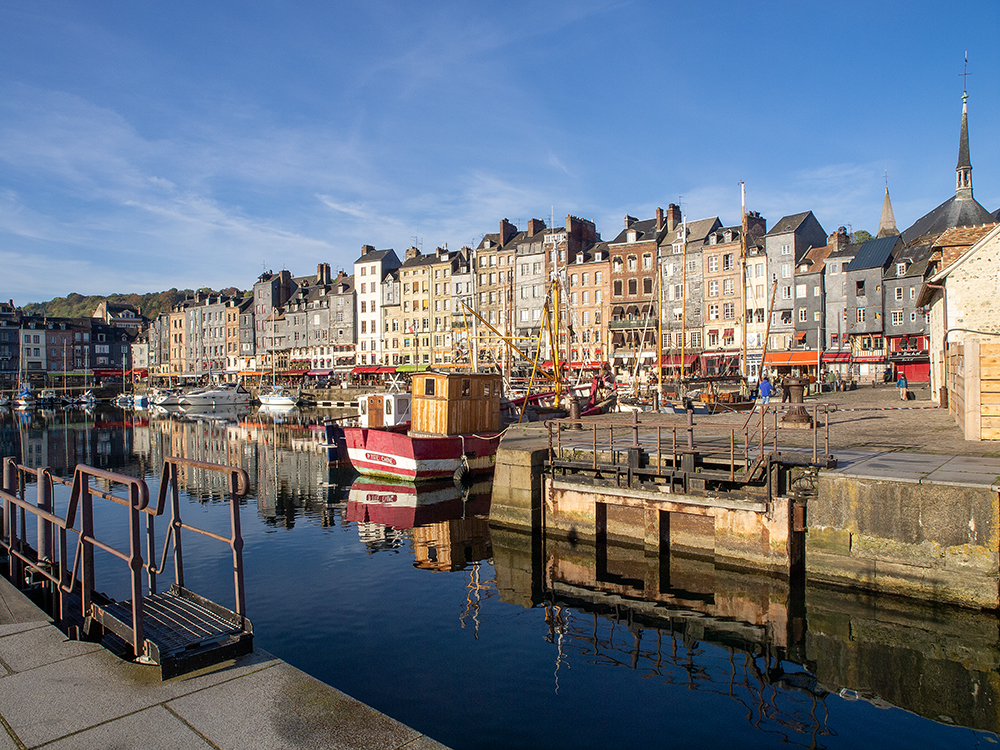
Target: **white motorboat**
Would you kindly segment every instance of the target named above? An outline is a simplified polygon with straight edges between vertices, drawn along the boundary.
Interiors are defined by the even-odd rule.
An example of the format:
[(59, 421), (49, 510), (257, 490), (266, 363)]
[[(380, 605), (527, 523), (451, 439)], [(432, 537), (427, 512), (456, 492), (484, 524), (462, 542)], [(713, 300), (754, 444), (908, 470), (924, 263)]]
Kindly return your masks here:
[(181, 389), (173, 388), (168, 389), (154, 389), (150, 399), (151, 403), (158, 406), (173, 406), (180, 405), (183, 392)]
[(249, 404), (252, 399), (251, 395), (241, 384), (233, 383), (225, 383), (220, 385), (198, 391), (193, 391), (183, 395), (180, 400), (181, 405), (194, 406), (213, 406)]
[(260, 394), (258, 398), (261, 404), (267, 406), (293, 406), (297, 404), (298, 400), (298, 396), (291, 393), (285, 388), (279, 385), (274, 385), (270, 392)]

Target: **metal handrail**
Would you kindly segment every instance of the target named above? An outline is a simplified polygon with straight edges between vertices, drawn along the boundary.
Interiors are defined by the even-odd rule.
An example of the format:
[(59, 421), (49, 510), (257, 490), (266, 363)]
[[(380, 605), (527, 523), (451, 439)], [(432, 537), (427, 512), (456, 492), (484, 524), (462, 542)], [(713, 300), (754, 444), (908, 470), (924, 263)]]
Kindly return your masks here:
[[(148, 585), (151, 594), (156, 594), (156, 576), (163, 573), (167, 564), (167, 556), (172, 545), (174, 553), (174, 579), (177, 586), (184, 588), (183, 554), (181, 531), (186, 530), (211, 538), (229, 545), (232, 552), (235, 596), (235, 611), (241, 621), (241, 628), (246, 617), (245, 589), (242, 559), (243, 543), (240, 520), (239, 501), (249, 490), (249, 477), (244, 469), (178, 457), (169, 456), (164, 459), (155, 511), (147, 516), (147, 543), (151, 563), (147, 564)], [(226, 537), (183, 522), (180, 513), (178, 473), (181, 467), (193, 468), (229, 474), (230, 536)], [(159, 566), (151, 564), (155, 551), (154, 517), (163, 514), (169, 493), (171, 515), (164, 543)]]
[[(130, 584), (133, 601), (133, 647), (139, 647), (143, 641), (141, 587), (142, 553), (138, 530), (138, 516), (148, 505), (148, 488), (143, 480), (80, 464), (76, 466), (72, 481), (53, 476), (48, 467), (32, 468), (17, 464), (13, 458), (4, 458), (3, 487), (0, 494), (4, 507), (4, 524), (0, 545), (8, 551), (11, 577), (16, 581), (23, 578), (25, 565), (58, 587), (58, 619), (65, 617), (65, 599), (79, 584), (83, 617), (89, 616), (94, 594), (94, 547), (103, 550), (127, 563), (130, 570)], [(93, 521), (93, 496), (128, 507), (130, 515), (129, 552), (125, 553), (97, 538)], [(53, 490), (56, 483), (72, 487), (65, 519), (52, 512)], [(37, 549), (32, 556), (26, 538), (26, 520), (28, 511), (37, 517)], [(91, 478), (127, 487), (128, 499), (91, 487)], [(25, 475), (35, 475), (38, 492), (37, 505), (25, 499)], [(72, 565), (68, 563), (68, 531), (78, 534)], [(58, 528), (58, 553), (54, 553), (54, 532)], [(79, 529), (76, 523), (79, 510)], [(21, 512), (14, 514), (15, 506)]]
[[(144, 480), (80, 464), (76, 466), (72, 481), (53, 476), (47, 466), (35, 469), (17, 464), (13, 458), (4, 459), (0, 500), (2, 504), (0, 549), (7, 550), (11, 580), (22, 580), (26, 567), (54, 584), (58, 593), (56, 618), (64, 621), (66, 613), (66, 597), (79, 588), (84, 620), (92, 616), (95, 590), (94, 573), (94, 548), (100, 549), (127, 563), (130, 572), (131, 604), (131, 624), (127, 638), (136, 656), (143, 654), (144, 644), (142, 570), (147, 570), (149, 594), (156, 594), (156, 575), (164, 571), (168, 551), (173, 545), (175, 583), (183, 589), (184, 583), (181, 531), (185, 529), (227, 543), (232, 549), (238, 625), (245, 627), (246, 609), (242, 558), (243, 542), (240, 525), (238, 500), (249, 490), (249, 477), (243, 469), (172, 457), (165, 458), (156, 507), (150, 507), (148, 487)], [(229, 473), (230, 515), (230, 534), (229, 538), (181, 522), (177, 474), (182, 466)], [(95, 496), (129, 508), (129, 551), (125, 552), (97, 538), (94, 527), (93, 500)], [(146, 515), (147, 554), (151, 561), (155, 555), (155, 516), (163, 514), (168, 491), (171, 499), (171, 515), (160, 567), (144, 563), (141, 545), (140, 514)], [(53, 490), (56, 483), (72, 487), (65, 519), (53, 512)], [(127, 488), (127, 498), (91, 486), (91, 478)], [(29, 513), (37, 517), (37, 550), (33, 550), (27, 540), (27, 517)], [(37, 486), (37, 503), (32, 503), (25, 496), (27, 475), (34, 475)], [(78, 535), (71, 563), (68, 553), (68, 531)]]
[[(607, 451), (610, 455), (612, 464), (618, 464), (617, 452), (633, 447), (640, 447), (640, 434), (656, 436), (656, 469), (663, 469), (664, 452), (669, 454), (672, 469), (677, 469), (677, 454), (696, 452), (702, 456), (724, 456), (728, 459), (730, 480), (735, 481), (738, 464), (742, 464), (742, 472), (750, 470), (752, 449), (756, 449), (757, 461), (767, 454), (766, 446), (774, 453), (778, 452), (779, 434), (783, 431), (777, 418), (780, 412), (792, 409), (795, 405), (781, 406), (772, 404), (762, 407), (759, 424), (751, 424), (751, 419), (746, 420), (742, 427), (713, 424), (695, 424), (689, 415), (687, 422), (657, 418), (655, 424), (642, 424), (638, 411), (628, 420), (619, 419), (567, 418), (547, 420), (545, 424), (548, 435), (548, 457), (550, 465), (554, 459), (564, 460), (563, 430), (586, 430), (592, 433), (588, 446), (579, 440), (574, 451), (593, 451), (592, 470), (598, 469), (597, 453)], [(813, 404), (812, 409), (812, 462), (817, 463), (820, 458), (820, 414), (825, 415), (822, 440), (825, 456), (830, 454), (829, 415), (833, 409), (827, 404)], [(615, 429), (630, 431), (632, 440), (615, 441)], [(718, 442), (714, 444), (696, 441), (696, 425), (698, 435), (705, 439), (706, 433)], [(670, 449), (663, 448), (663, 431), (670, 429)], [(679, 444), (678, 433), (684, 435), (685, 443)], [(770, 414), (773, 424), (767, 428), (766, 421)], [(753, 439), (759, 425), (759, 442)], [(802, 429), (795, 429), (795, 433), (801, 434)]]

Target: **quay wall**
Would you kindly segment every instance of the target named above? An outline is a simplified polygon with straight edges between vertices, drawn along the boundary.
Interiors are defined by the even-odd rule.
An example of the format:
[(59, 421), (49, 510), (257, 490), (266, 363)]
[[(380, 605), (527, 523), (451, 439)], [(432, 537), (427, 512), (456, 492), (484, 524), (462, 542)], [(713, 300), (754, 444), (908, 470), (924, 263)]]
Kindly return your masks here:
[(806, 574), (810, 580), (989, 609), (1000, 608), (1000, 555), (1000, 498), (999, 492), (985, 487), (954, 486), (862, 478), (820, 472), (816, 496), (809, 501), (806, 541)]
[[(990, 488), (851, 476), (825, 470), (789, 484), (792, 497), (779, 497), (770, 503), (634, 490), (542, 477), (547, 449), (524, 445), (498, 451), (491, 514), (491, 526), (580, 541), (632, 545), (650, 550), (667, 549), (711, 560), (716, 565), (783, 575), (803, 575), (811, 582), (844, 588), (898, 595), (986, 610), (1000, 609), (1000, 493)], [(795, 531), (795, 503), (806, 502), (804, 531)]]

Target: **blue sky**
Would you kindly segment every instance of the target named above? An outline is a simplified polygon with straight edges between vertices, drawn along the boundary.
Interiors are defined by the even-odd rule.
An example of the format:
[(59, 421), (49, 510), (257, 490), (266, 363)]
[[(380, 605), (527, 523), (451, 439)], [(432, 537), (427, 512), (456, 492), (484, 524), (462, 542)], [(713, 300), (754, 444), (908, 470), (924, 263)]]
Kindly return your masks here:
[(5, 270), (0, 297), (21, 304), (69, 294), (157, 291), (174, 287), (249, 287), (263, 268), (310, 274), (319, 261), (350, 268), (362, 244), (397, 248), (471, 245), (506, 217), (515, 222), (570, 214), (592, 219), (605, 240), (616, 236), (626, 213), (648, 219), (658, 206), (679, 202), (689, 219), (718, 215), (726, 224), (739, 222), (739, 181), (746, 181), (748, 206), (774, 223), (782, 215), (812, 209), (828, 233), (842, 224), (875, 232), (881, 208), (885, 169), (900, 230), (952, 194), (960, 123), (963, 55), (969, 50), (970, 134), (976, 198), (990, 211), (1000, 207), (999, 3), (993, 0), (956, 3), (902, 2), (431, 2), (99, 1), (5, 0), (0, 6), (0, 263)]

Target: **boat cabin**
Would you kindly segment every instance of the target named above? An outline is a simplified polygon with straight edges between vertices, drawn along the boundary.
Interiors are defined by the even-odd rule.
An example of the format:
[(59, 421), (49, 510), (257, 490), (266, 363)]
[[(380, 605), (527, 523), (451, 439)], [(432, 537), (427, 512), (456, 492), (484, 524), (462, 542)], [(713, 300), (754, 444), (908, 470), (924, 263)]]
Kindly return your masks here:
[(412, 388), (413, 404), (412, 432), (439, 435), (454, 435), (498, 432), (500, 427), (501, 376), (475, 373), (448, 373), (428, 371), (414, 375)]
[(376, 428), (397, 426), (411, 421), (411, 395), (407, 393), (373, 393), (360, 396), (358, 400), (359, 406), (359, 426), (367, 428)]

